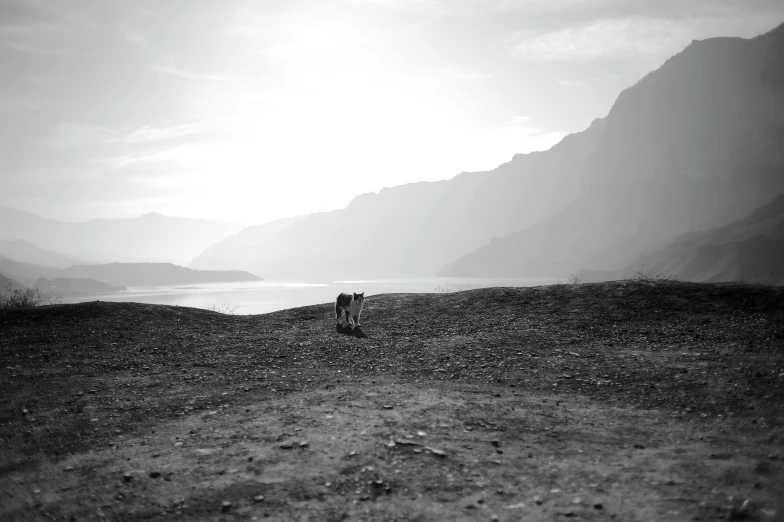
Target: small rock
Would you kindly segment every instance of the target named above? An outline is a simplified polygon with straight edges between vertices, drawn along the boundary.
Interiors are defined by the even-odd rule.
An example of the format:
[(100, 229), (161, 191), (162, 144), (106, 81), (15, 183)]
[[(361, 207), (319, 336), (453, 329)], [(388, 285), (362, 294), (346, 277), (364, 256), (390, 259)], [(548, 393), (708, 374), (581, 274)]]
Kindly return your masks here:
[(440, 449), (431, 447), (424, 448), (428, 450), (432, 453), (440, 457), (445, 457), (447, 456), (446, 452)]
[(66, 466), (64, 469), (65, 472), (70, 472), (74, 471), (75, 468), (74, 467), (69, 465), (70, 466)]
[(149, 477), (155, 479), (160, 477), (161, 476), (161, 472), (157, 471), (152, 471), (149, 473)]
[(598, 510), (602, 510), (603, 509), (603, 505), (600, 503), (596, 503), (593, 505), (594, 509)]
[(307, 441), (302, 441), (299, 443), (299, 447), (301, 448), (305, 448), (309, 446), (309, 442)]
[(123, 480), (126, 482), (130, 482), (133, 478), (133, 476), (130, 472), (126, 472), (123, 476)]
[(232, 506), (232, 503), (228, 501), (223, 501), (222, 504), (222, 512), (226, 512), (230, 510)]
[(491, 521), (497, 522), (499, 519), (500, 518), (496, 515), (494, 513), (491, 517)]
[(183, 442), (179, 441), (174, 444), (175, 447), (181, 447), (183, 446)]
[(388, 410), (393, 409), (393, 406), (391, 405), (382, 405), (383, 409), (387, 409)]
[(500, 441), (498, 440), (494, 440), (490, 443), (495, 447), (500, 447)]
[(544, 502), (543, 501), (541, 497), (537, 495), (538, 496), (534, 496), (533, 500), (535, 504), (540, 505)]
[(417, 435), (420, 437), (424, 437), (426, 436), (426, 432), (419, 430), (421, 431), (417, 431)]
[(293, 448), (294, 444), (292, 443), (294, 442), (288, 441), (280, 444), (279, 443), (279, 448), (284, 449), (289, 449)]
[(161, 453), (154, 453), (153, 455), (152, 453), (152, 458), (157, 458), (161, 456)]
[(260, 502), (264, 501), (264, 495), (257, 495), (253, 497), (253, 500), (256, 502)]
[(645, 446), (641, 444), (634, 444), (634, 448), (639, 449), (645, 449)]

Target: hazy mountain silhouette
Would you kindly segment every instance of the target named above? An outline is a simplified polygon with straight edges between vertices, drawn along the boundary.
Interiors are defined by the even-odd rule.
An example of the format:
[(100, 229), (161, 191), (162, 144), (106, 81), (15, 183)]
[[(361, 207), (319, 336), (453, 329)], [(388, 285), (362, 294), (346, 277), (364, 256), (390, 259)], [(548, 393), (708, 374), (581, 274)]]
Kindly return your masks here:
[(253, 270), (257, 269), (256, 260), (262, 253), (266, 242), (295, 223), (304, 220), (309, 215), (302, 215), (289, 218), (280, 219), (269, 223), (245, 228), (235, 234), (231, 235), (211, 246), (195, 258), (190, 264), (190, 268), (224, 270)]
[(241, 225), (207, 220), (170, 217), (152, 213), (131, 219), (97, 219), (79, 223), (68, 223), (47, 219), (31, 213), (0, 207), (0, 239), (11, 240), (26, 240), (43, 249), (69, 253), (90, 262), (170, 262), (186, 264), (208, 246), (241, 229)]
[(66, 297), (105, 294), (125, 290), (125, 286), (119, 286), (111, 285), (107, 283), (89, 279), (57, 278), (52, 279), (40, 278), (34, 283), (33, 287), (37, 289), (42, 293), (53, 296)]
[(322, 275), (356, 277), (422, 275), (433, 275), (448, 261), (483, 244), (493, 235), (503, 235), (531, 224), (555, 212), (579, 195), (579, 177), (588, 153), (595, 148), (602, 133), (603, 120), (596, 120), (587, 130), (567, 137), (549, 151), (515, 155), (511, 161), (489, 172), (463, 173), (450, 180), (408, 184), (358, 196), (345, 209), (311, 215), (254, 245), (252, 241), (238, 247), (229, 239), (194, 261), (194, 266), (210, 268), (240, 267), (268, 277), (301, 277)]
[(0, 255), (22, 262), (61, 268), (77, 264), (83, 264), (85, 261), (74, 256), (41, 249), (27, 241), (19, 239), (20, 240), (0, 240)]
[(223, 282), (258, 281), (263, 279), (248, 272), (238, 271), (209, 271), (192, 269), (168, 263), (112, 263), (97, 265), (79, 265), (56, 271), (57, 277), (66, 278), (91, 279), (118, 286), (155, 286)]
[(708, 281), (749, 280), (771, 278), (784, 280), (784, 195), (749, 215), (726, 226), (715, 229), (685, 234), (672, 241), (637, 258), (623, 273), (629, 274), (636, 270), (644, 270), (692, 281)]
[(512, 161), (488, 172), (464, 173), (446, 181), (398, 186), (355, 198), (345, 209), (312, 215), (254, 244), (252, 240), (238, 248), (229, 241), (211, 248), (193, 266), (214, 268), (236, 266), (272, 277), (300, 277), (320, 275), (357, 277), (421, 275), (496, 276), (564, 276), (586, 268), (620, 268), (646, 249), (688, 231), (722, 226), (751, 212), (784, 191), (784, 62), (784, 26), (754, 39), (722, 38), (697, 41), (620, 95), (606, 119), (595, 121), (588, 130), (569, 136), (548, 151), (515, 156)]
[(60, 269), (36, 264), (17, 261), (4, 256), (0, 255), (0, 273), (17, 281), (25, 286), (32, 286), (35, 281), (42, 277), (54, 277)]
[(621, 94), (606, 119), (604, 133), (580, 177), (581, 196), (559, 212), (536, 225), (495, 240), (448, 265), (441, 274), (464, 276), (504, 276), (567, 275), (583, 269), (618, 269), (646, 249), (685, 232), (721, 226), (748, 214), (784, 191), (784, 24), (771, 32), (752, 39), (722, 38), (697, 41)]
[(0, 256), (0, 273), (12, 278), (28, 286), (33, 286), (34, 282), (42, 278), (49, 279), (88, 279), (116, 286), (142, 286), (173, 285), (224, 282), (259, 281), (263, 279), (251, 273), (240, 271), (219, 271), (197, 270), (166, 263), (118, 263), (87, 265), (77, 265), (62, 269), (21, 262)]
[(20, 290), (24, 288), (22, 284), (11, 278), (7, 277), (4, 275), (0, 274), (0, 292), (4, 292), (10, 289), (11, 291), (16, 290)]

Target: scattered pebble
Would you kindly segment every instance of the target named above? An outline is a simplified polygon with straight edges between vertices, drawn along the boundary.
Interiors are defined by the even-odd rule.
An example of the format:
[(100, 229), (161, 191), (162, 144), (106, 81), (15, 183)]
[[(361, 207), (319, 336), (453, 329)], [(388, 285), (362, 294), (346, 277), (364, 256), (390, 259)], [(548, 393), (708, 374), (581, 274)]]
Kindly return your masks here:
[(426, 447), (425, 449), (436, 455), (440, 457), (445, 457), (447, 456), (446, 452), (440, 449), (431, 447)]
[(161, 472), (157, 471), (152, 471), (149, 473), (149, 477), (152, 478), (158, 478), (161, 476)]
[(133, 475), (129, 472), (125, 472), (123, 476), (123, 480), (126, 482), (130, 482), (133, 478)]
[(223, 501), (222, 504), (222, 511), (225, 512), (229, 511), (231, 509), (232, 505), (232, 503), (228, 501)]
[(256, 502), (260, 502), (264, 501), (264, 495), (257, 495), (253, 497), (253, 500)]

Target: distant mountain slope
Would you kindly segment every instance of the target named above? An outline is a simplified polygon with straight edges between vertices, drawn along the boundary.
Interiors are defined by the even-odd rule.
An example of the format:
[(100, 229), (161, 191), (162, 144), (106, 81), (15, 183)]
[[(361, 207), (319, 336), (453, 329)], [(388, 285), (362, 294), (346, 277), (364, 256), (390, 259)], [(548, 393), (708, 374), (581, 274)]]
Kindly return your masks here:
[(273, 237), (296, 223), (305, 219), (309, 215), (303, 215), (277, 220), (269, 223), (245, 228), (234, 234), (219, 241), (202, 252), (188, 265), (192, 268), (201, 269), (226, 270), (243, 269), (252, 270), (256, 269), (256, 260), (260, 255), (265, 243)]
[(350, 277), (381, 277), (413, 275), (433, 275), (448, 261), (483, 244), (493, 235), (502, 235), (532, 224), (557, 211), (579, 194), (579, 176), (588, 154), (595, 148), (602, 134), (603, 120), (596, 120), (587, 130), (567, 137), (549, 151), (517, 155), (509, 162), (489, 172), (464, 173), (446, 181), (408, 184), (358, 196), (345, 209), (312, 215), (255, 245), (248, 244), (236, 249), (229, 241), (210, 250), (210, 255), (216, 264), (208, 264), (204, 258), (194, 262), (194, 266), (239, 267), (270, 277), (341, 276)]
[(0, 292), (6, 291), (10, 289), (11, 291), (16, 290), (20, 290), (24, 288), (20, 283), (13, 279), (4, 275), (0, 274)]
[(88, 279), (116, 286), (161, 286), (218, 282), (258, 281), (263, 279), (251, 273), (240, 271), (218, 271), (196, 270), (167, 263), (118, 263), (91, 265), (77, 265), (61, 269), (20, 262), (0, 256), (0, 273), (12, 278), (28, 286), (33, 286), (34, 282), (42, 278), (47, 279), (63, 278), (72, 279)]
[(38, 215), (0, 207), (0, 239), (29, 241), (42, 249), (71, 253), (87, 261), (108, 262), (116, 261), (129, 262), (170, 262), (186, 264), (207, 247), (242, 228), (239, 224), (165, 216), (153, 213), (130, 219), (97, 219), (80, 223), (67, 223), (46, 219)]
[(40, 278), (35, 282), (33, 286), (45, 295), (56, 297), (67, 297), (104, 294), (117, 292), (125, 289), (125, 287), (112, 285), (102, 282), (89, 279), (57, 278), (52, 279)]
[(26, 286), (32, 286), (35, 281), (42, 277), (53, 277), (58, 273), (59, 269), (30, 263), (26, 263), (17, 261), (0, 255), (0, 273), (7, 276)]
[(703, 281), (745, 280), (771, 278), (780, 280), (784, 278), (784, 195), (749, 215), (726, 226), (711, 230), (686, 234), (664, 246), (639, 257), (624, 271), (629, 273), (642, 268), (659, 273), (670, 275), (682, 280)]
[(98, 265), (78, 265), (57, 271), (55, 276), (63, 278), (91, 279), (117, 286), (157, 286), (223, 282), (258, 281), (263, 279), (247, 272), (237, 271), (214, 271), (196, 270), (167, 263), (113, 263)]
[(454, 276), (540, 276), (567, 275), (583, 269), (619, 269), (646, 249), (688, 231), (721, 226), (740, 218), (784, 192), (784, 31), (784, 24), (771, 32), (753, 39), (719, 38), (696, 42), (620, 95), (607, 118), (604, 133), (581, 174), (581, 196), (559, 212), (536, 225), (491, 241), (487, 245), (448, 264), (441, 273)]
[(61, 268), (77, 264), (81, 264), (85, 262), (74, 256), (41, 249), (29, 242), (21, 239), (16, 240), (0, 240), (0, 255), (21, 262)]

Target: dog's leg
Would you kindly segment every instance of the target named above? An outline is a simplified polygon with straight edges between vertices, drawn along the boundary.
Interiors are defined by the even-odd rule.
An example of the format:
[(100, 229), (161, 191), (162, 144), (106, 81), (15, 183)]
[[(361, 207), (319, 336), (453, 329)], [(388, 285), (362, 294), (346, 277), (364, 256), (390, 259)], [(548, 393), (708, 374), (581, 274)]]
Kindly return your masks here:
[(336, 303), (335, 307), (336, 317), (336, 324), (340, 325), (341, 311), (337, 303)]
[(359, 321), (360, 319), (361, 311), (362, 310), (358, 311), (356, 318), (356, 324), (357, 326), (361, 326)]
[(344, 310), (345, 314), (346, 322), (347, 320), (347, 325), (351, 325), (351, 321), (350, 314), (348, 310)]

